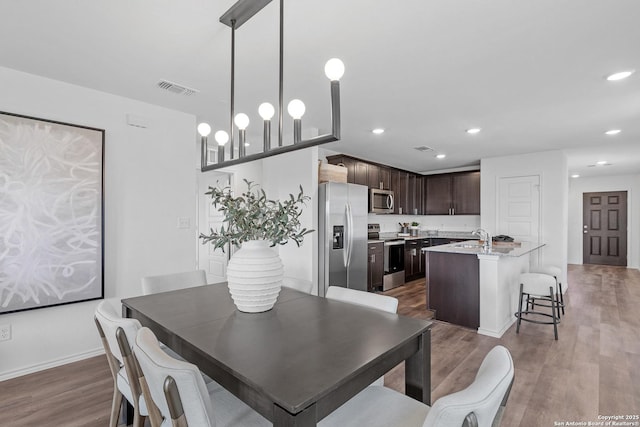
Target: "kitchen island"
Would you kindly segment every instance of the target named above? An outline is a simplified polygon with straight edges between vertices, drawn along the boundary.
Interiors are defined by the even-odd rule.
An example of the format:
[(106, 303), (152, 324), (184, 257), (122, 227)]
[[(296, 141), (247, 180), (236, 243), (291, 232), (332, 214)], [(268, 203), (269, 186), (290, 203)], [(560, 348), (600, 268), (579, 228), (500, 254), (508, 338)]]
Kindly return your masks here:
[(481, 334), (500, 338), (515, 320), (514, 313), (517, 309), (518, 299), (518, 278), (521, 273), (529, 271), (530, 253), (545, 245), (527, 242), (515, 243), (495, 243), (487, 250), (477, 241), (464, 241), (438, 246), (422, 248), (425, 258), (426, 290), (427, 308), (434, 310), (436, 319), (475, 329)]

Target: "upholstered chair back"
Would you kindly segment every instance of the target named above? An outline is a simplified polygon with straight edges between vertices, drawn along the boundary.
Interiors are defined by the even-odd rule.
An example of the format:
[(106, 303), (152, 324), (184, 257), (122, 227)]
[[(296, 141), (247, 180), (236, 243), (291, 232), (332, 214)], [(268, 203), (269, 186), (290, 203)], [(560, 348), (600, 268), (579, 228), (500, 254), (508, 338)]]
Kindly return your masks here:
[(138, 331), (133, 348), (138, 363), (148, 387), (151, 398), (158, 408), (163, 418), (162, 426), (171, 426), (171, 417), (166, 399), (163, 390), (168, 377), (172, 377), (177, 387), (185, 416), (189, 426), (207, 427), (216, 425), (209, 394), (203, 378), (198, 368), (193, 364), (172, 358), (161, 349), (158, 340), (150, 329), (143, 327)]
[(480, 367), (473, 383), (465, 389), (438, 399), (431, 408), (424, 423), (424, 427), (459, 427), (465, 425), (465, 418), (469, 417), (466, 425), (472, 426), (476, 420), (479, 427), (491, 427), (503, 401), (510, 389), (514, 375), (514, 364), (509, 352), (504, 346), (496, 346), (487, 354)]
[(144, 277), (141, 279), (142, 283), (142, 290), (144, 295), (153, 294), (191, 287), (207, 285), (206, 274), (204, 270), (196, 270), (192, 271), (162, 275)]
[(336, 286), (329, 286), (326, 293), (326, 298), (365, 306), (391, 313), (396, 313), (398, 306), (398, 300), (393, 297), (367, 292)]

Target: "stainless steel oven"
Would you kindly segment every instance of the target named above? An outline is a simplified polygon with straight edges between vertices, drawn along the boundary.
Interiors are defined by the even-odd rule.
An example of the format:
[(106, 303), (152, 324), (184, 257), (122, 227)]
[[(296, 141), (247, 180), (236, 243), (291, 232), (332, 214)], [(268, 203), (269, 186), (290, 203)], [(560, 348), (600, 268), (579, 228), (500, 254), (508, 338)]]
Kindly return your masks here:
[(383, 291), (385, 291), (404, 284), (404, 279), (405, 275), (404, 268), (404, 258), (405, 248), (404, 239), (392, 239), (384, 241), (384, 266), (383, 287)]
[(371, 188), (369, 191), (369, 212), (374, 213), (385, 213), (390, 214), (394, 212), (394, 192), (391, 190), (386, 190)]

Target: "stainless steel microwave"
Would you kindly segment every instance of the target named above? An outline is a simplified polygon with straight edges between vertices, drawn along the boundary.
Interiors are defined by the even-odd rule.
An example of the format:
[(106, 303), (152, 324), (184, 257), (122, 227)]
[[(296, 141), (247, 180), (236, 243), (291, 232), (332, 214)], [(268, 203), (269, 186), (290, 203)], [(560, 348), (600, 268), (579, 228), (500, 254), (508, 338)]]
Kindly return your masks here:
[(369, 192), (370, 195), (369, 200), (369, 212), (374, 213), (385, 214), (389, 214), (394, 212), (394, 193), (392, 190), (388, 190), (376, 189), (372, 188)]

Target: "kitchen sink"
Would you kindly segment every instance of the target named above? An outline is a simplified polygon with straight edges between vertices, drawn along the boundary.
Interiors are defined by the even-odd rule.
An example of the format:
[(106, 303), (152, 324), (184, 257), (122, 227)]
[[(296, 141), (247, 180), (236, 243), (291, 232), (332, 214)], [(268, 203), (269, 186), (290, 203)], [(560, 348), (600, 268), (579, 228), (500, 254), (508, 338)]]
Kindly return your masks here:
[(459, 243), (461, 244), (457, 244), (453, 247), (462, 248), (473, 249), (480, 248), (483, 246), (479, 244), (469, 243)]

